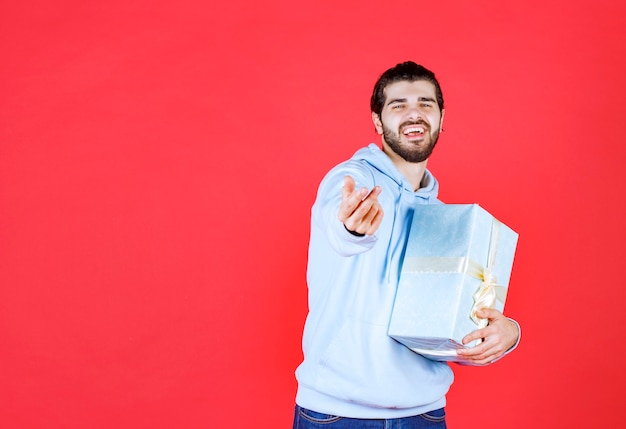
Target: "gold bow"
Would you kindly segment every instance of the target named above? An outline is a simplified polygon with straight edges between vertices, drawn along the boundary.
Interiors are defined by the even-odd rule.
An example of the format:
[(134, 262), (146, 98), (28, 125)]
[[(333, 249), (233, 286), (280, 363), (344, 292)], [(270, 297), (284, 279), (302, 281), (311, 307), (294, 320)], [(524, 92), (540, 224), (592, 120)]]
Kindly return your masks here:
[(494, 308), (497, 300), (504, 303), (506, 298), (507, 288), (497, 284), (497, 279), (492, 273), (490, 268), (485, 268), (480, 276), (482, 281), (478, 289), (473, 296), (474, 302), (470, 313), (470, 317), (479, 329), (486, 327), (488, 323), (488, 319), (479, 318), (476, 313), (481, 309), (486, 308)]

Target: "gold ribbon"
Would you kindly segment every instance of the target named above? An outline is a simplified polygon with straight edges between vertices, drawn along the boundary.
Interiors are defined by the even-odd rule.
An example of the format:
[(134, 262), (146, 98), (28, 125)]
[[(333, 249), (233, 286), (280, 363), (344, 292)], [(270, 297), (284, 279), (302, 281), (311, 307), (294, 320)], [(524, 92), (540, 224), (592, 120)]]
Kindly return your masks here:
[(480, 280), (481, 283), (473, 296), (474, 302), (469, 316), (479, 329), (487, 326), (488, 320), (477, 317), (477, 311), (483, 308), (495, 308), (496, 300), (505, 303), (507, 288), (497, 284), (497, 280), (493, 272), (497, 250), (501, 223), (494, 218), (492, 225), (487, 263), (485, 267), (468, 257), (410, 257), (405, 259), (402, 271), (412, 273), (461, 273)]

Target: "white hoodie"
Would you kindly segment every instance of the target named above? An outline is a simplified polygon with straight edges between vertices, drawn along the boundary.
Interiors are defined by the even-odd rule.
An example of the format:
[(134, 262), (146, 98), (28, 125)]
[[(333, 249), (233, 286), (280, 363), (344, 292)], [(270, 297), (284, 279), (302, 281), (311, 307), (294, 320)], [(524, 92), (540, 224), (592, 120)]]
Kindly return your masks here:
[[(421, 414), (444, 406), (446, 394), (453, 380), (453, 374), (448, 364), (429, 360), (413, 352), (386, 335), (399, 277), (406, 242), (415, 206), (419, 204), (442, 204), (437, 198), (438, 183), (427, 170), (417, 193), (387, 156), (373, 143), (366, 148), (360, 149), (351, 159), (333, 168), (321, 182), (312, 212), (308, 267), (309, 309), (303, 335), (304, 360), (296, 371), (298, 386), (296, 401), (299, 406), (323, 413), (358, 418), (395, 418)], [(382, 224), (374, 236), (358, 237), (349, 233), (338, 219), (341, 192), (346, 174), (355, 180), (356, 188), (382, 186), (382, 192), (378, 198), (384, 212)]]

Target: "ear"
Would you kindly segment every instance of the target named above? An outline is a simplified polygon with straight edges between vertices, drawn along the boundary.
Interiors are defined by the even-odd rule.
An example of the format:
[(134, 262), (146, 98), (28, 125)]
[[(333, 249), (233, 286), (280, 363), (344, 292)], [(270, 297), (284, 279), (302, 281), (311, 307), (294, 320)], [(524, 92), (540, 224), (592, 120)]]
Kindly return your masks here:
[(372, 112), (372, 120), (378, 134), (381, 135), (383, 134), (383, 127), (381, 119), (380, 121), (380, 116), (374, 112)]
[(443, 124), (445, 113), (445, 109), (443, 109), (442, 111), (441, 109), (441, 113), (440, 126), (439, 128), (442, 132), (443, 128)]

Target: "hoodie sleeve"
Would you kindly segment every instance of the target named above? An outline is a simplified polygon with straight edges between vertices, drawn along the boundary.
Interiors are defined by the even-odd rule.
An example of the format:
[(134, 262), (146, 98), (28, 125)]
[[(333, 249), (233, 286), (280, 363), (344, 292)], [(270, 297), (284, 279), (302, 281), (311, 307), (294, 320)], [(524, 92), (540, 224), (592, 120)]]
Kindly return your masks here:
[(345, 176), (350, 176), (355, 180), (356, 190), (365, 187), (371, 190), (375, 183), (371, 172), (359, 162), (352, 160), (341, 164), (329, 172), (320, 185), (315, 203), (312, 209), (312, 229), (325, 236), (332, 249), (342, 256), (348, 257), (371, 250), (377, 241), (377, 236), (356, 236), (348, 231), (338, 217), (338, 213), (342, 198), (342, 191)]

